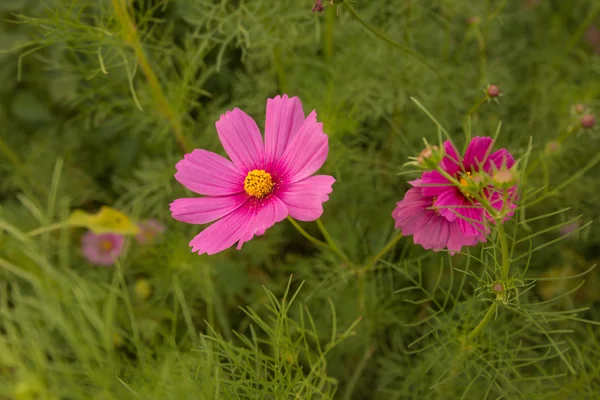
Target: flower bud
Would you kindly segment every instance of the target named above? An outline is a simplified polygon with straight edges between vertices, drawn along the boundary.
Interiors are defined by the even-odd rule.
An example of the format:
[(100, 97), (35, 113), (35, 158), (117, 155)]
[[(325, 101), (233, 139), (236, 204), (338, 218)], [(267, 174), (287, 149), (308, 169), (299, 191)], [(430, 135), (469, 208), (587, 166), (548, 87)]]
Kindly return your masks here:
[(499, 96), (501, 92), (500, 89), (497, 85), (489, 85), (487, 89), (487, 95), (491, 98), (495, 98)]
[(578, 103), (573, 106), (573, 111), (577, 114), (582, 114), (585, 110), (585, 105)]
[(546, 155), (551, 155), (557, 153), (560, 149), (560, 143), (559, 143), (556, 141), (551, 141), (546, 144), (545, 151), (544, 151)]
[(512, 187), (516, 184), (517, 180), (517, 176), (513, 169), (509, 170), (504, 169), (500, 169), (493, 174), (492, 180), (494, 184), (497, 188), (503, 189), (507, 189)]
[(428, 145), (428, 143), (426, 148), (422, 150), (417, 159), (418, 164), (423, 168), (428, 169), (435, 169), (443, 157), (443, 151), (440, 151), (439, 147), (435, 145)]
[(496, 281), (491, 284), (491, 288), (492, 292), (496, 294), (496, 300), (504, 302), (506, 302), (506, 288), (504, 283), (500, 281)]
[(477, 25), (479, 24), (481, 20), (479, 16), (472, 16), (467, 19), (467, 24), (470, 26)]
[(430, 170), (435, 169), (444, 157), (444, 150), (435, 145), (430, 145), (425, 139), (424, 141), (426, 147), (420, 152), (419, 156), (415, 157), (409, 157), (412, 161), (406, 164), (411, 165), (424, 170)]
[(115, 332), (112, 335), (112, 340), (113, 348), (117, 349), (123, 346), (124, 342), (123, 338), (122, 337), (119, 333)]
[(148, 280), (144, 279), (138, 279), (135, 284), (134, 289), (135, 294), (137, 298), (138, 299), (142, 301), (146, 300), (151, 296), (152, 292), (152, 287)]
[(594, 115), (590, 114), (585, 114), (587, 115), (582, 116), (580, 122), (581, 122), (581, 126), (585, 129), (591, 129), (595, 126), (596, 122), (596, 119)]
[(497, 281), (492, 284), (492, 290), (496, 293), (500, 293), (504, 291), (504, 285), (502, 282), (498, 281)]
[(312, 10), (312, 12), (320, 12), (324, 11), (324, 7), (322, 3), (322, 0), (316, 0), (316, 2)]

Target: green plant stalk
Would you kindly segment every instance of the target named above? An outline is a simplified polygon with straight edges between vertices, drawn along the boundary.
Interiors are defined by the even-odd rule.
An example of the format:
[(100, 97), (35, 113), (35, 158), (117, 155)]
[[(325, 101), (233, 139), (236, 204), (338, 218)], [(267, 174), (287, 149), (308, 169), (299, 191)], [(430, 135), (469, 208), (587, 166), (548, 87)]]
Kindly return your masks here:
[(478, 336), (489, 322), (494, 316), (496, 312), (499, 304), (495, 301), (490, 307), (486, 313), (483, 318), (479, 323), (468, 335), (466, 339), (466, 343), (469, 343)]
[(333, 240), (331, 236), (319, 218), (318, 220), (317, 218), (316, 222), (319, 228), (330, 248), (340, 256), (349, 266), (353, 264), (345, 254), (336, 244)]
[(509, 249), (506, 235), (504, 227), (502, 221), (497, 221), (496, 225), (501, 248), (502, 260), (501, 276), (503, 281), (508, 280), (510, 267), (509, 253)]
[(488, 98), (488, 96), (486, 95), (475, 104), (474, 104), (468, 112), (467, 115), (467, 117), (472, 116), (479, 108)]
[(39, 235), (43, 233), (63, 228), (68, 226), (68, 222), (67, 221), (63, 221), (57, 223), (37, 228), (28, 232), (27, 231), (27, 236), (31, 236), (30, 237)]
[[(501, 272), (502, 280), (507, 280), (508, 278), (510, 267), (509, 251), (507, 239), (502, 219), (499, 219), (496, 224), (498, 232), (498, 236), (500, 243), (502, 258)], [(498, 302), (494, 301), (478, 325), (471, 331), (467, 337), (466, 343), (468, 343), (476, 337), (477, 337), (496, 313), (498, 306)], [(452, 183), (457, 186), (461, 184), (457, 180), (441, 168), (438, 167), (437, 170)], [(492, 215), (494, 215), (495, 211), (490, 204), (485, 201), (485, 198), (478, 198), (483, 207)]]
[(329, 247), (328, 244), (318, 239), (317, 239), (304, 230), (292, 217), (288, 216), (287, 218), (290, 223), (297, 229), (299, 233), (314, 244), (318, 246), (325, 247)]
[(368, 264), (364, 267), (362, 272), (367, 272), (384, 256), (394, 247), (403, 236), (402, 232), (399, 232), (374, 256)]
[(418, 60), (426, 66), (432, 71), (439, 75), (439, 72), (424, 59), (425, 58), (407, 46), (401, 44), (388, 37), (388, 36), (368, 24), (346, 0), (343, 4), (350, 12), (355, 19), (369, 31), (375, 35), (375, 36), (393, 46), (410, 55)]
[(127, 4), (126, 0), (112, 0), (115, 17), (123, 29), (125, 42), (133, 48), (138, 64), (147, 80), (149, 86), (154, 100), (157, 111), (168, 121), (174, 134), (176, 141), (182, 152), (188, 153), (191, 149), (184, 135), (180, 117), (173, 108), (163, 91), (156, 75), (142, 47), (142, 43), (135, 25), (127, 9)]
[[(502, 257), (501, 276), (503, 281), (508, 280), (508, 277), (510, 268), (509, 249), (505, 230), (501, 220), (496, 222), (501, 250)], [(466, 343), (468, 343), (478, 336), (479, 334), (485, 327), (496, 313), (498, 308), (498, 302), (494, 301), (478, 325), (471, 331), (467, 337)]]

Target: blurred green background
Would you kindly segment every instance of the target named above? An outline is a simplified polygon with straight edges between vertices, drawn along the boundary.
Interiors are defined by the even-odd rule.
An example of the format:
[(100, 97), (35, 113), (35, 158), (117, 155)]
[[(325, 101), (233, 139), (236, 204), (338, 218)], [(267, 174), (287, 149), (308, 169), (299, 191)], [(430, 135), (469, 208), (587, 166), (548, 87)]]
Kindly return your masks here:
[[(599, 321), (597, 272), (583, 273), (599, 259), (600, 232), (596, 224), (584, 225), (599, 216), (599, 169), (588, 162), (598, 156), (598, 129), (582, 129), (575, 104), (585, 105), (585, 115), (600, 111), (600, 3), (594, 0), (415, 0), (324, 2), (325, 12), (311, 12), (314, 1), (223, 0), (0, 0), (0, 399), (217, 399), (596, 398), (600, 381), (598, 327), (580, 320)], [(478, 323), (486, 309), (486, 280), (493, 275), (493, 261), (483, 246), (458, 256), (427, 252), (404, 237), (382, 263), (365, 275), (315, 247), (284, 221), (237, 250), (206, 257), (191, 253), (187, 243), (203, 228), (172, 221), (167, 204), (189, 194), (173, 178), (175, 163), (195, 147), (223, 153), (213, 124), (226, 111), (239, 106), (263, 126), (266, 98), (285, 93), (302, 99), (305, 114), (315, 108), (330, 139), (330, 155), (321, 171), (337, 178), (322, 220), (338, 244), (356, 264), (368, 261), (394, 234), (392, 211), (414, 177), (402, 165), (423, 149), (422, 137), (437, 142), (437, 127), (411, 99), (415, 98), (443, 125), (457, 143), (464, 144), (466, 135), (493, 136), (502, 122), (497, 144), (519, 157), (528, 154), (541, 161), (520, 180), (525, 188), (552, 194), (523, 211), (531, 218), (563, 210), (523, 226), (509, 222), (515, 239), (540, 232), (516, 247), (525, 252), (563, 236), (566, 222), (581, 215), (571, 235), (514, 263), (517, 279), (560, 278), (522, 287), (523, 309), (503, 310), (473, 349), (461, 347), (460, 336)], [(60, 229), (32, 237), (26, 232), (64, 220), (74, 208), (94, 212), (108, 204), (137, 220), (154, 218), (168, 226), (157, 242), (143, 247), (130, 240), (118, 266), (104, 268), (88, 264), (78, 247), (82, 229)], [(488, 84), (499, 85), (503, 96), (493, 101), (484, 100)], [(301, 225), (320, 238), (314, 223)], [(402, 45), (404, 50), (383, 40), (382, 36)]]

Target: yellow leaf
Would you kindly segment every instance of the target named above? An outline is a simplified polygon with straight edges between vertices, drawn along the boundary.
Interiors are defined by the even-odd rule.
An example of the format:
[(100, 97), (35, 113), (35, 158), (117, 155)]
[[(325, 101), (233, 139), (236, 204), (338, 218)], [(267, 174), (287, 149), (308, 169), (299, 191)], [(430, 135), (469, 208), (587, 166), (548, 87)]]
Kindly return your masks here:
[(110, 207), (102, 206), (97, 214), (90, 214), (80, 210), (75, 210), (69, 218), (68, 222), (70, 226), (84, 227), (89, 229), (93, 232), (98, 234), (103, 233), (112, 233), (124, 235), (134, 235), (139, 233), (139, 228), (128, 216), (121, 212)]

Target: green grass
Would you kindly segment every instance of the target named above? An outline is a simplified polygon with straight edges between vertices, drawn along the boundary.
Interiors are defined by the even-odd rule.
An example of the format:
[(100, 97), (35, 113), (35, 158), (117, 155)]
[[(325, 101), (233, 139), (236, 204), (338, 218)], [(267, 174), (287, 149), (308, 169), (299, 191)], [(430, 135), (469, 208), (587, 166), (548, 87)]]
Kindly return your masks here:
[[(573, 105), (585, 104), (587, 113), (598, 115), (600, 108), (600, 57), (586, 41), (588, 27), (600, 25), (600, 5), (595, 1), (446, 0), (336, 1), (322, 13), (312, 13), (313, 1), (221, 0), (49, 0), (19, 0), (0, 5), (0, 399), (344, 399), (597, 399), (600, 354), (597, 262), (600, 243), (596, 220), (599, 214), (598, 128), (583, 130)], [(313, 222), (299, 225), (318, 240), (334, 242), (338, 251), (309, 242), (286, 220), (238, 250), (231, 249), (213, 256), (191, 254), (188, 243), (202, 228), (171, 220), (168, 204), (175, 199), (192, 195), (173, 179), (175, 162), (197, 147), (223, 154), (213, 123), (227, 110), (242, 108), (263, 128), (266, 99), (282, 93), (300, 96), (306, 113), (315, 108), (329, 138), (330, 153), (322, 172), (337, 179), (321, 220), (330, 238)], [(471, 136), (497, 136), (497, 147), (506, 147), (519, 161), (519, 210), (505, 225), (506, 247), (497, 228), (486, 243), (454, 255), (425, 251), (406, 236), (382, 251), (396, 236), (391, 212), (418, 173), (403, 165), (423, 149), (423, 138), (435, 145), (446, 135), (461, 149)], [(75, 208), (94, 213), (104, 204), (119, 209), (134, 219), (158, 218), (168, 229), (155, 244), (143, 246), (128, 238), (120, 262), (107, 268), (90, 265), (80, 251), (81, 228), (60, 227)], [(494, 101), (484, 95), (489, 84), (499, 85), (502, 95)], [(506, 290), (498, 297), (493, 285), (501, 279)], [(556, 152), (546, 150), (553, 141), (561, 142)], [(36, 236), (29, 232), (59, 223)]]

